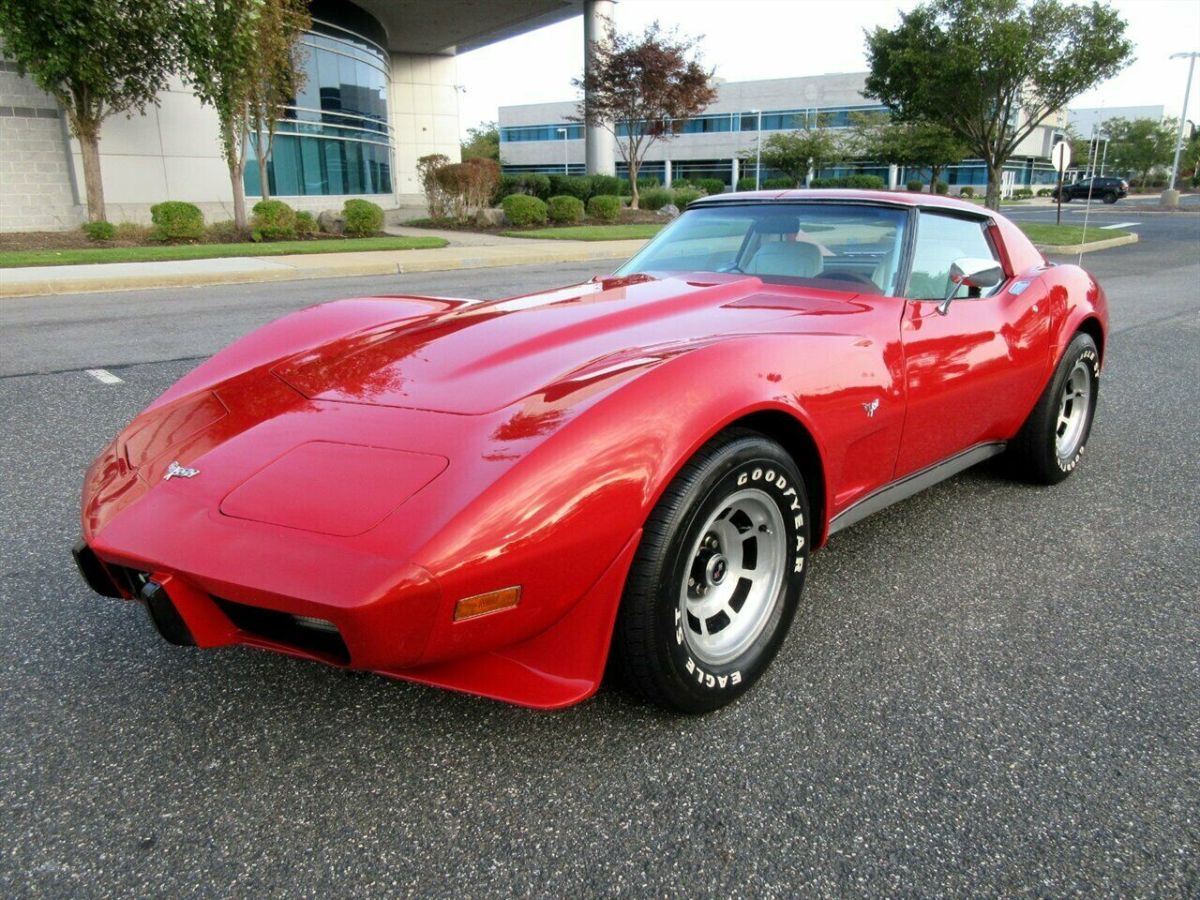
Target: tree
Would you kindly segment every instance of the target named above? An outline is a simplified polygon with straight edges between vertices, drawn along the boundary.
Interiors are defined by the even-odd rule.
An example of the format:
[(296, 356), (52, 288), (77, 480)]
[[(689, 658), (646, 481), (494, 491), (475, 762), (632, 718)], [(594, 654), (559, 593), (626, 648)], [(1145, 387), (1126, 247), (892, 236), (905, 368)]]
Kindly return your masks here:
[(461, 150), (461, 156), (463, 161), (474, 158), (500, 160), (499, 137), (499, 131), (498, 122), (490, 121), (468, 129), (468, 140), (460, 144)]
[(592, 45), (590, 63), (582, 78), (574, 79), (573, 84), (585, 92), (573, 120), (605, 128), (614, 134), (619, 151), (628, 167), (631, 190), (631, 209), (639, 208), (638, 175), (646, 154), (656, 141), (670, 138), (679, 132), (688, 119), (703, 111), (717, 96), (710, 70), (706, 71), (695, 58), (689, 59), (696, 46), (696, 40), (677, 37), (674, 32), (664, 33), (656, 20), (640, 35), (616, 33), (610, 40)]
[(1171, 119), (1158, 120), (1146, 118), (1131, 120), (1116, 118), (1105, 122), (1101, 131), (1109, 137), (1107, 161), (1114, 171), (1139, 174), (1140, 187), (1144, 190), (1152, 170), (1159, 166), (1170, 166), (1173, 157), (1179, 120)]
[(939, 124), (923, 121), (894, 121), (881, 117), (857, 121), (854, 141), (856, 149), (861, 155), (874, 161), (915, 168), (928, 168), (931, 172), (930, 192), (935, 194), (941, 172), (946, 167), (960, 161), (969, 154), (969, 150), (951, 130)]
[(7, 56), (42, 89), (54, 97), (65, 111), (70, 131), (80, 142), (89, 221), (105, 220), (106, 216), (99, 152), (100, 131), (103, 120), (117, 113), (144, 113), (146, 105), (157, 104), (157, 96), (167, 85), (167, 78), (177, 62), (177, 46), (174, 36), (175, 0), (0, 0), (0, 36)]
[(294, 102), (305, 81), (304, 52), (299, 42), (312, 23), (307, 0), (260, 0), (255, 39), (254, 66), (250, 100), (250, 127), (259, 170), (260, 192), (263, 199), (270, 199), (270, 189), (266, 166), (271, 154), (281, 107)]
[[(764, 141), (761, 150), (761, 160), (764, 167), (782, 172), (797, 186), (805, 181), (810, 171), (817, 172), (823, 167), (841, 161), (845, 155), (836, 138), (824, 127), (814, 128), (773, 134)], [(742, 158), (747, 163), (757, 160), (758, 155), (755, 150), (743, 151)]]
[(1019, 144), (1053, 113), (1063, 108), (1074, 97), (1115, 74), (1130, 61), (1133, 45), (1125, 36), (1126, 22), (1112, 9), (1095, 1), (1089, 6), (1068, 5), (1058, 0), (1036, 0), (1024, 6), (1019, 0), (931, 0), (904, 14), (895, 30), (878, 27), (866, 35), (870, 69), (864, 93), (885, 103), (901, 121), (921, 120), (941, 124), (961, 139), (973, 154), (983, 159), (988, 169), (987, 206), (999, 208), (1001, 171)]

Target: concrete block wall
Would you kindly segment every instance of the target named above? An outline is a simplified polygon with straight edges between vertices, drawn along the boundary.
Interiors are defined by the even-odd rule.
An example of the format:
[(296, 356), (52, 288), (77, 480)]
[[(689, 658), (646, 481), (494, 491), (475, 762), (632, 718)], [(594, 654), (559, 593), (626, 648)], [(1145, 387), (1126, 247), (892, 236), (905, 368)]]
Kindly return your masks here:
[(19, 75), (14, 64), (0, 57), (0, 231), (35, 230), (57, 230), (76, 226), (83, 220), (84, 210), (76, 201), (69, 167), (63, 114), (54, 98), (40, 90), (33, 82)]

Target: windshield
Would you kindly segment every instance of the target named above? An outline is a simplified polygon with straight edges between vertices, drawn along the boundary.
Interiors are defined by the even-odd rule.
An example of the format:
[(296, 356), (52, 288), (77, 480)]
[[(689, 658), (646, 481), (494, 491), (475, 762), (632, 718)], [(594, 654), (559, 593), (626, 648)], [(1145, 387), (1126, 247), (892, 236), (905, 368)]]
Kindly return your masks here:
[(702, 206), (685, 212), (615, 274), (692, 272), (741, 273), (754, 275), (771, 284), (804, 285), (862, 293), (895, 295), (908, 215), (904, 210), (874, 205), (809, 202)]

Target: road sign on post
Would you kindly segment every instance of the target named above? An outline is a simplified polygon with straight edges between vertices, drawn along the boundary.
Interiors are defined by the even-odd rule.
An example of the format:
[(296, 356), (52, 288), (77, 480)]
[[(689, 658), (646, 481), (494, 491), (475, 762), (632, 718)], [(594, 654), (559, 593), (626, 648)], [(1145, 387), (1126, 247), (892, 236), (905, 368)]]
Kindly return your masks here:
[(1056, 192), (1057, 210), (1056, 224), (1061, 224), (1061, 216), (1062, 194), (1066, 168), (1071, 164), (1071, 151), (1070, 142), (1063, 140), (1053, 146), (1051, 155), (1051, 159), (1057, 174), (1057, 188)]

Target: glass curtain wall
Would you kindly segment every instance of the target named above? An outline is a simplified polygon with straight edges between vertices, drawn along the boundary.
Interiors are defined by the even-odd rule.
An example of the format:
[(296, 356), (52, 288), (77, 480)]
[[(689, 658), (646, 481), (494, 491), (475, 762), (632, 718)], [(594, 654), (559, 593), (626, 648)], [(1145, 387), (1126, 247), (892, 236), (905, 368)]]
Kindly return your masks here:
[[(272, 196), (387, 194), (392, 193), (392, 154), (387, 109), (390, 80), (388, 56), (382, 46), (365, 33), (379, 27), (372, 20), (341, 22), (344, 5), (329, 3), (313, 3), (313, 28), (301, 39), (305, 76), (304, 84), (293, 103), (283, 106), (266, 172)], [(247, 196), (261, 195), (258, 165), (252, 148), (244, 179)]]

